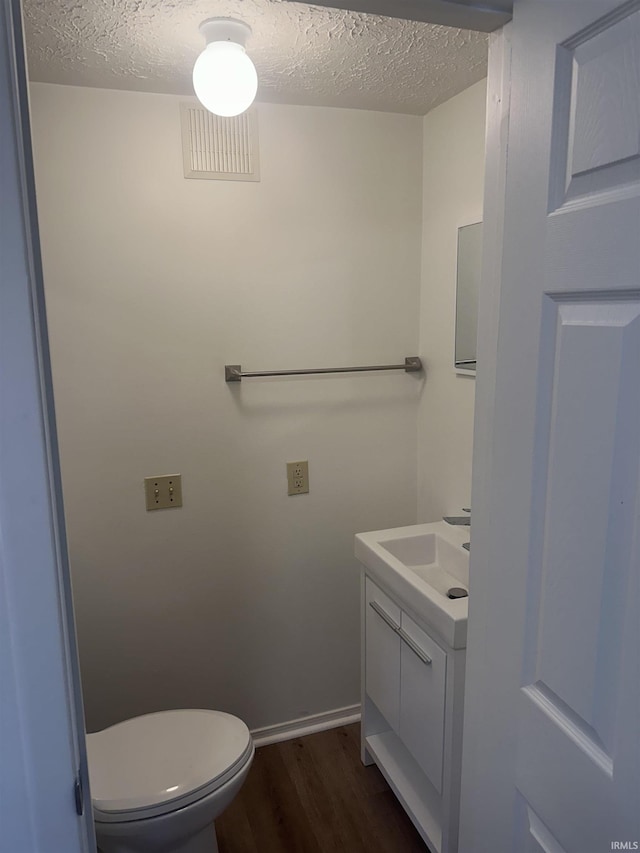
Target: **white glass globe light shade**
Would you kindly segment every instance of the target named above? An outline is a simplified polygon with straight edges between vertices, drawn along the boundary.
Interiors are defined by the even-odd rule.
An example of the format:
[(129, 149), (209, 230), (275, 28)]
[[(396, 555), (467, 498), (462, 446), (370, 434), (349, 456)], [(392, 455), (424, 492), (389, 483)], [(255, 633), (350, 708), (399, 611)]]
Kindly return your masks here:
[(246, 110), (254, 100), (257, 92), (258, 80), (255, 67), (242, 45), (231, 41), (215, 41), (208, 44), (196, 60), (193, 71), (193, 84), (196, 95), (205, 108), (216, 115), (228, 117), (238, 115)]

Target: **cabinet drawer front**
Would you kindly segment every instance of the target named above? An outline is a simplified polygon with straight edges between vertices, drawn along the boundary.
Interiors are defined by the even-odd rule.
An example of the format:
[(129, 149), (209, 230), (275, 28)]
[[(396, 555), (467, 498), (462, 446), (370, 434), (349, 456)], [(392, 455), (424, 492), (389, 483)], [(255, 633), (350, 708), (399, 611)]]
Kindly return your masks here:
[(415, 622), (402, 612), (401, 623), (401, 634), (407, 639), (401, 641), (401, 666), (400, 737), (438, 792), (442, 792), (443, 753), (446, 675), (446, 654)]
[(399, 628), (401, 624), (401, 618), (402, 612), (399, 606), (372, 581), (368, 577), (366, 580), (366, 597), (368, 609), (372, 609), (369, 605), (374, 601)]
[(400, 627), (401, 611), (377, 586), (367, 579), (366, 583), (365, 644), (365, 674), (366, 692), (390, 725), (395, 731), (399, 731), (400, 674), (400, 639), (393, 625)]

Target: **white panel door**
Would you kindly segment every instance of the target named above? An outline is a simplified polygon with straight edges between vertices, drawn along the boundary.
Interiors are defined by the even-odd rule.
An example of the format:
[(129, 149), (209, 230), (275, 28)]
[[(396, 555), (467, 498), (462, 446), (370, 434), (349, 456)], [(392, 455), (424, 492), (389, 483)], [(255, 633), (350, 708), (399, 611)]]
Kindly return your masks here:
[[(640, 263), (640, 1), (621, 3), (611, 0), (516, 0), (512, 28), (511, 107), (506, 182), (502, 276), (490, 472), (473, 483), (473, 502), (485, 524), (472, 551), (463, 766), (461, 849), (465, 853), (545, 851), (549, 853), (592, 853), (640, 847)], [(478, 394), (483, 389), (480, 360)]]

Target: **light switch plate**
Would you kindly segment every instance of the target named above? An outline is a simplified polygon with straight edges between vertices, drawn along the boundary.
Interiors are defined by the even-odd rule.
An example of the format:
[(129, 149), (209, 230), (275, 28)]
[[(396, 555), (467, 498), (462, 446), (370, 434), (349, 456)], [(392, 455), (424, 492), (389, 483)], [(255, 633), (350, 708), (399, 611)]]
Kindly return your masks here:
[(144, 479), (146, 503), (146, 509), (151, 510), (167, 508), (174, 508), (182, 506), (182, 494), (181, 475), (179, 474), (150, 477)]
[(309, 492), (309, 484), (308, 461), (291, 462), (287, 463), (288, 495), (304, 494)]

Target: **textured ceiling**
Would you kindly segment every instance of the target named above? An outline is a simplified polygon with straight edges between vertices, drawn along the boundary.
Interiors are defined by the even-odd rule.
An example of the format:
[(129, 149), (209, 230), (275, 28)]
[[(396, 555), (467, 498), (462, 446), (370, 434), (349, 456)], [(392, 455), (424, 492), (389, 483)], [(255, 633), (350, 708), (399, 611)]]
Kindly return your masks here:
[(24, 0), (30, 78), (35, 81), (185, 95), (193, 94), (190, 78), (194, 60), (205, 45), (197, 25), (210, 16), (240, 17), (254, 29), (246, 48), (256, 64), (260, 81), (258, 100), (287, 103), (336, 106), (422, 114), (482, 78), (486, 74), (487, 36), (475, 32), (275, 0)]

